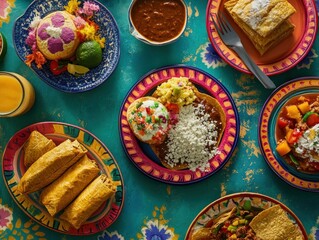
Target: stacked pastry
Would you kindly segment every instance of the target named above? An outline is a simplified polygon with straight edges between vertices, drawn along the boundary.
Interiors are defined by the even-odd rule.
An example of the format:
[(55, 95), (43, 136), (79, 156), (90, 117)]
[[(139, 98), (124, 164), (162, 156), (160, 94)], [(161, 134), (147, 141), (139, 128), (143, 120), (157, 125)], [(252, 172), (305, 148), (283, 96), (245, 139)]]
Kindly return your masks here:
[(281, 42), (285, 38), (292, 33), (295, 27), (289, 20), (289, 17), (297, 10), (286, 0), (227, 0), (224, 5), (227, 10), (234, 20), (248, 37), (261, 55), (263, 55), (267, 50)]
[(86, 148), (80, 144), (77, 140), (72, 141), (68, 139), (57, 146), (50, 140), (37, 131), (33, 131), (24, 146), (24, 163), (28, 169), (22, 177), (18, 185), (18, 191), (25, 194), (41, 190), (40, 201), (46, 208), (50, 215), (54, 216), (61, 211), (64, 210), (59, 218), (69, 222), (73, 227), (77, 229), (107, 200), (115, 194), (116, 189), (112, 181), (104, 174), (99, 174), (100, 170), (95, 161), (88, 158)]

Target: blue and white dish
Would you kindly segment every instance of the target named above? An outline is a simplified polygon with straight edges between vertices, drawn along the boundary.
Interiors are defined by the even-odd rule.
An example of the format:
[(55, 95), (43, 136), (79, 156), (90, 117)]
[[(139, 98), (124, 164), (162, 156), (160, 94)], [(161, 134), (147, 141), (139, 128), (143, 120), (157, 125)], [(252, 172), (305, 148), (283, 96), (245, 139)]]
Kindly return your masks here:
[[(34, 71), (45, 83), (58, 90), (70, 93), (75, 93), (87, 91), (93, 89), (101, 84), (108, 79), (117, 66), (120, 56), (120, 36), (118, 27), (116, 22), (110, 11), (102, 4), (98, 1), (92, 0), (91, 2), (98, 5), (100, 9), (94, 16), (93, 19), (100, 27), (99, 31), (100, 35), (106, 39), (105, 47), (103, 50), (103, 59), (99, 66), (91, 70), (84, 75), (76, 77), (66, 72), (59, 75), (53, 75), (49, 68), (49, 63), (44, 64), (42, 69), (38, 69), (34, 63), (32, 63), (31, 67)], [(56, 0), (42, 1), (34, 0), (29, 6), (23, 15), (18, 18), (15, 22), (13, 32), (13, 40), (14, 46), (19, 57), (22, 61), (26, 61), (26, 56), (32, 52), (30, 48), (25, 42), (29, 32), (29, 26), (36, 15), (42, 18), (52, 12), (62, 10), (67, 5), (69, 0)]]

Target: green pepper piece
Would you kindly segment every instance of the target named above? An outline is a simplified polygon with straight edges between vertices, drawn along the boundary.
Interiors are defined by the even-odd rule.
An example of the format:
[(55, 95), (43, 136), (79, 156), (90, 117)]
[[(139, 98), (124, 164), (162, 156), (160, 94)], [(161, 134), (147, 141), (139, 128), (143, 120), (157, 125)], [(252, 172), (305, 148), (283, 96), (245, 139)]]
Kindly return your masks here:
[(310, 111), (308, 112), (303, 116), (302, 121), (305, 122), (306, 122), (310, 115), (314, 114), (314, 112)]
[(136, 105), (136, 109), (137, 109), (144, 103), (140, 102)]
[(292, 162), (297, 166), (299, 166), (299, 163), (297, 159), (291, 154), (289, 154), (289, 157)]
[(233, 233), (236, 232), (237, 228), (236, 226), (230, 225), (229, 225), (227, 229), (229, 231)]
[(247, 200), (246, 200), (243, 205), (244, 210), (250, 210), (251, 208), (251, 201)]

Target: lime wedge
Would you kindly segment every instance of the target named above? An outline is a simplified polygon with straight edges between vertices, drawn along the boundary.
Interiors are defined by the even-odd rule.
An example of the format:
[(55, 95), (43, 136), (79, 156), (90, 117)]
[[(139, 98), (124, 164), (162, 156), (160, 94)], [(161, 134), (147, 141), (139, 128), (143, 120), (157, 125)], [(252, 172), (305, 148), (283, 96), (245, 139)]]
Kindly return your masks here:
[(90, 69), (86, 67), (79, 65), (68, 63), (67, 67), (67, 71), (71, 74), (75, 76), (80, 76), (86, 74)]

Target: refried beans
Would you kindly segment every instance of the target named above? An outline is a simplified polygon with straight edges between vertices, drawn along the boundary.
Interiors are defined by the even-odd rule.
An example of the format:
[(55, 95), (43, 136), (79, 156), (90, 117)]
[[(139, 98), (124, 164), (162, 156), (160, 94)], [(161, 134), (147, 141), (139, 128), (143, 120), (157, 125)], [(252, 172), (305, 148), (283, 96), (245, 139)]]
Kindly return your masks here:
[(164, 42), (174, 38), (180, 34), (183, 29), (186, 18), (186, 10), (184, 5), (181, 0), (137, 0), (133, 5), (131, 11), (131, 19), (136, 30), (142, 35), (149, 40), (157, 42)]

